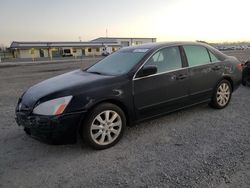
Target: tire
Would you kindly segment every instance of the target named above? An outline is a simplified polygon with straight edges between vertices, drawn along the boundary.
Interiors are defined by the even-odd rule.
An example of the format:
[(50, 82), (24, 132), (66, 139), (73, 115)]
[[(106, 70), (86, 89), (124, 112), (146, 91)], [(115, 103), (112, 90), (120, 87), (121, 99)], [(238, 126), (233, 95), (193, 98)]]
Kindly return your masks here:
[(24, 132), (28, 135), (31, 135), (31, 132), (29, 128), (24, 128)]
[(222, 109), (226, 107), (229, 103), (231, 99), (232, 93), (232, 87), (230, 82), (224, 79), (225, 80), (220, 81), (220, 82), (216, 87), (214, 91), (214, 92), (210, 105), (214, 108), (218, 109)]
[(247, 77), (244, 76), (242, 79), (242, 85), (245, 86), (247, 85)]
[(245, 67), (242, 72), (242, 85), (245, 86), (247, 85), (247, 70)]
[(126, 118), (124, 112), (117, 106), (113, 104), (109, 103), (103, 103), (94, 108), (89, 114), (84, 122), (82, 126), (81, 133), (84, 142), (91, 147), (99, 150), (108, 148), (114, 146), (122, 137), (126, 123)]

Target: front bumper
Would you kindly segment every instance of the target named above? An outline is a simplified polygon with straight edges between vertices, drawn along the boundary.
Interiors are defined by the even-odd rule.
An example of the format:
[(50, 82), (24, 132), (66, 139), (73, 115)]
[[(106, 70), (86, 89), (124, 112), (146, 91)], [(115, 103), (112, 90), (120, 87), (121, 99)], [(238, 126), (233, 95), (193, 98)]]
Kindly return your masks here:
[(32, 137), (36, 138), (42, 141), (53, 144), (58, 144), (75, 143), (77, 139), (77, 134), (81, 121), (84, 116), (85, 112), (80, 112), (67, 114), (56, 116), (50, 116), (32, 115), (28, 115), (22, 112), (16, 112), (16, 121), (19, 126), (23, 126), (24, 128), (28, 129)]

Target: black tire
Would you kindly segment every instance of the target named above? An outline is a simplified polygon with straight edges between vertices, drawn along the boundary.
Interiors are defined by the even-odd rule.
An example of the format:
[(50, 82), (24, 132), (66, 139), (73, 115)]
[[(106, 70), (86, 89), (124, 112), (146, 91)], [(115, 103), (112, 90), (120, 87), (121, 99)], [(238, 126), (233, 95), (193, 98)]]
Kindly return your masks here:
[[(108, 148), (114, 146), (122, 137), (126, 124), (126, 117), (122, 109), (115, 105), (110, 103), (102, 103), (93, 109), (88, 115), (82, 125), (82, 128), (80, 133), (82, 137), (84, 142), (91, 147), (99, 150)], [(97, 118), (97, 116), (102, 116), (103, 117), (106, 112), (114, 113), (111, 117), (115, 114), (117, 114), (117, 119), (113, 120), (118, 122), (114, 122), (122, 125), (118, 129), (117, 134), (115, 134), (111, 131), (115, 129), (109, 127), (112, 123), (109, 126), (107, 122), (105, 125), (101, 124), (97, 126), (99, 127), (103, 127), (104, 126), (106, 128), (100, 128), (96, 130), (92, 130), (93, 126), (96, 126), (91, 124), (100, 123), (100, 122)], [(104, 137), (105, 141), (109, 142), (109, 139), (107, 134), (109, 134), (109, 136), (113, 134), (114, 139), (112, 142), (104, 144), (105, 143), (101, 144), (97, 143), (97, 138), (103, 137), (103, 133), (105, 135)], [(94, 136), (100, 134), (96, 139), (93, 138)], [(102, 121), (107, 121), (102, 119)], [(94, 131), (98, 131), (94, 133), (93, 134)], [(98, 132), (103, 132), (101, 133)]]
[[(223, 80), (219, 82), (219, 83), (214, 90), (214, 91), (211, 102), (210, 101), (210, 106), (217, 109), (222, 109), (226, 107), (229, 103), (231, 99), (232, 93), (232, 88), (231, 83), (227, 80), (223, 79)], [(218, 101), (219, 94), (218, 93), (220, 89), (219, 89), (224, 83), (227, 87), (228, 85), (229, 96), (225, 104), (222, 105), (221, 102)]]
[(242, 85), (245, 86), (247, 85), (247, 77), (245, 75), (242, 79)]
[(247, 77), (248, 72), (247, 74), (247, 68), (245, 67), (242, 72), (242, 85), (245, 86), (247, 85), (247, 79), (248, 75)]
[(24, 128), (24, 132), (28, 135), (31, 135), (31, 132), (29, 128)]

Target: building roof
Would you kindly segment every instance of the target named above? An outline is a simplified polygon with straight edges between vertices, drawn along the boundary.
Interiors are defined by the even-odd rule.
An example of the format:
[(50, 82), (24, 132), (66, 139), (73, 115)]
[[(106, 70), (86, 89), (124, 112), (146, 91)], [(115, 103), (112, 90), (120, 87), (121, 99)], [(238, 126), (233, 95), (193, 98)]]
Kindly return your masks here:
[[(101, 47), (105, 45), (107, 43), (93, 42), (48, 42), (50, 41), (44, 42), (23, 42), (13, 41), (10, 46), (10, 48), (24, 49), (37, 48), (48, 48), (65, 47)], [(107, 45), (114, 47), (119, 46), (121, 46), (116, 42), (111, 42), (107, 44)]]
[(41, 41), (36, 42), (22, 41), (13, 41), (11, 45), (10, 44), (10, 48), (22, 49), (39, 48), (49, 48), (68, 47), (97, 47), (108, 46), (106, 45), (113, 47), (121, 47), (121, 46), (118, 41), (118, 39), (120, 40), (124, 39), (124, 40), (128, 39), (133, 40), (144, 39), (148, 39), (152, 40), (152, 42), (156, 41), (156, 38), (140, 38), (118, 37), (101, 37), (97, 38), (88, 42), (57, 42), (47, 41), (39, 42)]
[(98, 38), (97, 38), (93, 40), (90, 41), (93, 42), (97, 42), (106, 43), (110, 43), (119, 42), (116, 40), (121, 40), (125, 39), (123, 40), (129, 40), (127, 39), (132, 40), (136, 40), (140, 39), (138, 40), (142, 39), (140, 40), (146, 39), (155, 40), (156, 42), (156, 38), (143, 38), (137, 37), (139, 38), (132, 37), (128, 38), (130, 37), (100, 37)]

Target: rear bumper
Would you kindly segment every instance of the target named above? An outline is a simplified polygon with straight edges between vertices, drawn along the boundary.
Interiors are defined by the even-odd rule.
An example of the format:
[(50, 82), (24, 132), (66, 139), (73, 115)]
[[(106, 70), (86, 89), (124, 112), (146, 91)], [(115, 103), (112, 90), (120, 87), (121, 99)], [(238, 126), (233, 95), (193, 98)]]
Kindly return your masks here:
[(233, 90), (233, 91), (237, 90), (242, 83), (242, 79), (243, 78), (239, 79), (236, 81), (234, 81)]
[(57, 144), (64, 143), (62, 144), (71, 143), (75, 143), (77, 138), (77, 132), (82, 119), (84, 116), (85, 112), (80, 112), (68, 114), (66, 114), (58, 116), (47, 116), (33, 115), (29, 115), (29, 116), (21, 112), (16, 112), (16, 121), (19, 126), (22, 126), (30, 131), (32, 137), (34, 137), (42, 141), (53, 144)]

